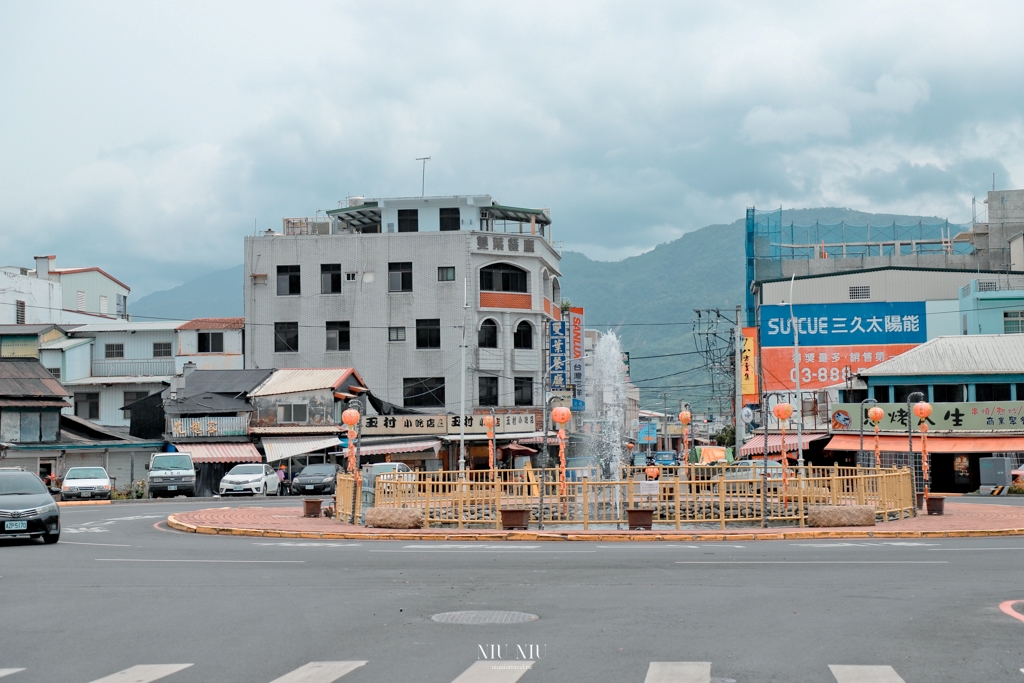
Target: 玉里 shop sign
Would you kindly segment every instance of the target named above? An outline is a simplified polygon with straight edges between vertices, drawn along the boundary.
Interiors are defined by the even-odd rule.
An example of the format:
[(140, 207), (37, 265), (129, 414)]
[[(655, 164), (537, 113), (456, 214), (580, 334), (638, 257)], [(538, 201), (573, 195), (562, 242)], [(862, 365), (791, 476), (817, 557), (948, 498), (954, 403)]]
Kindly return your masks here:
[(798, 329), (800, 346), (908, 344), (924, 343), (927, 339), (925, 302), (862, 302), (856, 303), (794, 305), (792, 318), (789, 305), (766, 305), (761, 307), (761, 339), (763, 347), (788, 347), (794, 344), (793, 327)]

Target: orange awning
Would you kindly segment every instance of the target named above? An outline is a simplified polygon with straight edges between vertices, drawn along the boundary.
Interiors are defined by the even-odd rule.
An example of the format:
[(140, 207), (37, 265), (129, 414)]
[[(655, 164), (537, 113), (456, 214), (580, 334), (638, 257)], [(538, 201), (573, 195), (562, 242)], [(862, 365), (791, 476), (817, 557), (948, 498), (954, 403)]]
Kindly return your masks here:
[[(977, 453), (1024, 452), (1024, 436), (935, 436), (929, 435), (927, 443), (929, 453)], [(831, 451), (859, 451), (860, 438), (858, 434), (842, 434), (834, 436), (824, 450)], [(907, 436), (879, 435), (879, 451), (888, 452), (907, 452), (908, 448)], [(874, 451), (874, 434), (866, 432), (864, 436), (864, 451)], [(921, 452), (921, 436), (916, 434), (913, 438), (913, 447), (915, 452)]]
[(262, 458), (252, 443), (196, 443), (182, 444), (175, 444), (175, 448), (180, 452), (191, 454), (194, 463), (232, 463), (261, 462)]

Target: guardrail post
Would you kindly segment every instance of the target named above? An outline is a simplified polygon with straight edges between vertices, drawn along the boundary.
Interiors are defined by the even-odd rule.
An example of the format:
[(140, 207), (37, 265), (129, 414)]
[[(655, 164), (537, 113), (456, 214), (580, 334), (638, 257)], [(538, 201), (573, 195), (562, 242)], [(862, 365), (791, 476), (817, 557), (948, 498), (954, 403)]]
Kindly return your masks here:
[(830, 485), (831, 493), (831, 505), (835, 506), (840, 504), (839, 495), (839, 487), (840, 483), (838, 475), (838, 466), (835, 462), (832, 469)]
[(677, 468), (675, 473), (674, 494), (675, 526), (676, 530), (681, 530), (680, 507), (680, 501), (681, 483), (679, 475), (679, 469)]
[(430, 529), (430, 499), (432, 487), (432, 483), (428, 477), (425, 481), (425, 491), (424, 514), (424, 527)]
[(588, 531), (589, 525), (589, 478), (585, 475), (582, 479), (583, 497), (583, 529)]
[(719, 506), (719, 516), (721, 529), (726, 529), (725, 504), (725, 479), (723, 474), (719, 473), (718, 478)]

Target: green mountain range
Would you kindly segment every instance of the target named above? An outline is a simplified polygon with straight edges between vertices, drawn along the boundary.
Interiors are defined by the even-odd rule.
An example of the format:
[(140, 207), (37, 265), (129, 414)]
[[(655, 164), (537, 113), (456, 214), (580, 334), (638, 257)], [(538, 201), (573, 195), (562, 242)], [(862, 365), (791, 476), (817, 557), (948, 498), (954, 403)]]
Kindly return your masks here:
[[(575, 251), (562, 253), (562, 297), (585, 309), (586, 327), (615, 332), (630, 355), (630, 378), (641, 387), (641, 405), (658, 410), (665, 404), (671, 413), (678, 409), (679, 400), (687, 400), (696, 408), (722, 409), (714, 397), (730, 395), (727, 387), (712, 388), (702, 355), (695, 352), (694, 309), (719, 309), (722, 315), (734, 320), (736, 306), (744, 303), (744, 219), (727, 224), (706, 226), (644, 253), (615, 262), (594, 261)], [(214, 272), (171, 289), (150, 294), (128, 306), (133, 318), (141, 320), (159, 318), (233, 317), (243, 315), (243, 266)], [(943, 220), (935, 217), (870, 214), (843, 208), (784, 210), (782, 220), (800, 225), (849, 223), (853, 225), (930, 222)], [(717, 331), (727, 337), (731, 325), (722, 321)]]

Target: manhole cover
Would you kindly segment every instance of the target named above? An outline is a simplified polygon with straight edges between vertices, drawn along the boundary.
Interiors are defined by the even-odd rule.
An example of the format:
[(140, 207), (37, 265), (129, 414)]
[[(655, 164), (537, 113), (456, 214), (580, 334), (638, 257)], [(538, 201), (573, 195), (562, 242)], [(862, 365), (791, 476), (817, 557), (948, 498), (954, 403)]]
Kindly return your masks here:
[(537, 620), (538, 616), (533, 614), (510, 611), (458, 611), (432, 615), (431, 619), (436, 622), (442, 623), (475, 625), (480, 624), (507, 624), (522, 623)]

